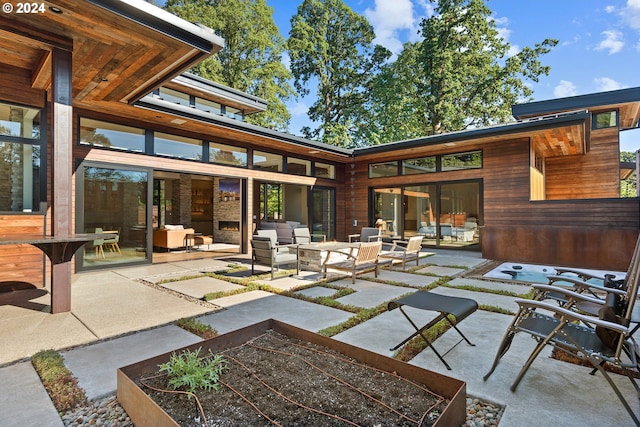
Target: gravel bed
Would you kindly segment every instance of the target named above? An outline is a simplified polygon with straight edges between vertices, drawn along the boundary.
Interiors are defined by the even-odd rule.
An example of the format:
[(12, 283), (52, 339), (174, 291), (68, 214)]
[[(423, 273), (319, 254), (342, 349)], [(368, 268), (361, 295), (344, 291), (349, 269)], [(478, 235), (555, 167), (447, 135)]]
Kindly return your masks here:
[[(103, 427), (133, 427), (133, 424), (126, 413), (117, 401), (115, 396), (110, 396), (100, 400), (89, 402), (84, 406), (68, 412), (62, 416), (62, 420), (65, 426), (88, 427), (100, 426)], [(463, 427), (489, 427), (498, 426), (504, 407), (485, 402), (477, 398), (467, 397), (467, 420)]]

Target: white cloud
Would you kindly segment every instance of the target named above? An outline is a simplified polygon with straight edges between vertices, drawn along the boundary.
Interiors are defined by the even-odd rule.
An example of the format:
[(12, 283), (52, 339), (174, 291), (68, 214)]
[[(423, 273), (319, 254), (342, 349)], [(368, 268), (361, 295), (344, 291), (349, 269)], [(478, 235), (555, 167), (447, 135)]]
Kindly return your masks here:
[(599, 91), (609, 91), (621, 89), (625, 87), (613, 79), (606, 77), (599, 78), (595, 78), (594, 81)]
[(607, 31), (603, 31), (601, 34), (605, 37), (596, 48), (596, 50), (608, 50), (610, 55), (620, 52), (624, 46), (623, 35), (620, 31), (614, 30), (609, 30)]
[(376, 36), (374, 42), (387, 48), (395, 54), (399, 53), (402, 49), (402, 41), (398, 33), (403, 30), (408, 30), (414, 33), (417, 33), (417, 26), (419, 22), (414, 18), (413, 7), (411, 0), (375, 0), (375, 4), (374, 9), (368, 8), (364, 11), (364, 15), (369, 21), (374, 28)]
[(309, 107), (303, 102), (297, 102), (295, 103), (289, 103), (287, 106), (289, 113), (293, 116), (306, 116), (308, 112)]
[(626, 24), (633, 29), (640, 30), (640, 0), (628, 0), (626, 7), (621, 10), (621, 15)]
[(573, 96), (577, 95), (576, 87), (571, 81), (561, 80), (559, 84), (554, 88), (554, 96), (558, 98)]

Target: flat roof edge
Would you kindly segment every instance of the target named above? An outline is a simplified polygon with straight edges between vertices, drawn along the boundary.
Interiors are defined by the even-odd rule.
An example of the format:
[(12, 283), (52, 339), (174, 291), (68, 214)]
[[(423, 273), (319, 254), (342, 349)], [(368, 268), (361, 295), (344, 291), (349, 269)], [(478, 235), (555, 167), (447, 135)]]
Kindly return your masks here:
[(88, 0), (90, 3), (124, 17), (152, 29), (162, 32), (167, 35), (183, 42), (199, 50), (209, 53), (214, 53), (224, 47), (225, 43), (224, 39), (214, 33), (213, 30), (203, 25), (191, 23), (168, 12), (154, 5), (141, 0)]
[(638, 87), (591, 94), (580, 95), (569, 97), (518, 104), (512, 105), (512, 115), (517, 119), (553, 112), (568, 110), (572, 110), (602, 106), (612, 104), (616, 104), (632, 102), (640, 102), (640, 87)]
[(590, 117), (589, 111), (584, 110), (575, 112), (510, 123), (481, 128), (428, 136), (414, 139), (401, 141), (354, 149), (354, 156), (370, 154), (401, 149), (411, 148), (416, 146), (433, 145), (464, 140), (470, 140), (483, 137), (498, 136), (538, 128), (542, 129), (558, 125), (565, 125), (582, 123)]
[(220, 115), (215, 115), (189, 107), (177, 104), (170, 103), (148, 95), (133, 104), (137, 107), (158, 111), (174, 115), (178, 117), (183, 117), (233, 129), (293, 144), (348, 157), (352, 156), (352, 150), (315, 141), (278, 131), (273, 130), (241, 121), (233, 119)]
[(191, 73), (184, 73), (172, 79), (177, 83), (188, 86), (208, 92), (217, 97), (234, 101), (255, 109), (266, 110), (267, 106), (267, 101), (264, 99), (224, 85), (214, 82)]

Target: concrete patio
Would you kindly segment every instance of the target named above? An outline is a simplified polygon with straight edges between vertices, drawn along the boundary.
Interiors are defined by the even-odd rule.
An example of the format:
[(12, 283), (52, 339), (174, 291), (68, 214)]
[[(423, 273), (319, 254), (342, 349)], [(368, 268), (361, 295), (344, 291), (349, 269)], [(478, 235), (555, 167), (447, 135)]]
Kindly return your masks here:
[[(254, 291), (225, 296), (206, 303), (198, 299), (206, 293), (237, 289), (237, 285), (208, 277), (197, 277), (201, 271), (223, 270), (228, 265), (227, 261), (210, 259), (161, 264), (74, 275), (72, 312), (53, 315), (47, 313), (48, 295), (40, 290), (29, 291), (32, 296), (0, 295), (0, 317), (3, 327), (0, 333), (0, 424), (10, 426), (59, 426), (63, 425), (28, 358), (39, 350), (51, 348), (60, 350), (67, 366), (78, 379), (91, 400), (115, 394), (116, 368), (199, 341), (198, 337), (172, 324), (178, 318), (196, 316), (222, 334), (271, 317), (314, 332), (347, 321), (353, 313), (264, 291)], [(460, 324), (460, 329), (476, 346), (460, 343), (456, 331), (448, 331), (434, 345), (443, 353), (454, 346), (444, 357), (453, 369), (449, 372), (429, 348), (423, 351), (409, 363), (466, 381), (469, 395), (506, 406), (500, 427), (553, 425), (574, 426), (633, 425), (632, 421), (602, 377), (588, 375), (590, 369), (551, 359), (548, 353), (540, 355), (514, 394), (508, 389), (535, 341), (523, 336), (516, 337), (510, 351), (486, 383), (481, 379), (492, 363), (499, 342), (512, 316), (478, 310)], [(459, 289), (470, 284), (478, 288), (509, 290), (516, 293), (527, 293), (528, 286), (463, 277), (465, 270), (485, 262), (476, 252), (429, 251), (430, 256), (421, 259), (422, 272), (433, 276), (383, 270), (378, 278), (394, 285), (361, 278), (352, 286), (350, 279), (333, 281), (332, 285), (351, 287), (355, 292), (339, 299), (340, 303), (363, 307), (373, 307), (432, 283), (439, 276), (455, 276), (447, 285), (436, 288), (432, 292), (472, 298), (479, 303), (515, 310), (513, 297)], [(394, 355), (389, 349), (414, 331), (398, 310), (393, 309), (339, 334), (333, 338), (388, 356)], [(316, 283), (318, 275), (307, 273), (298, 276), (264, 281), (272, 287), (289, 290)], [(626, 378), (615, 377), (616, 381), (638, 414), (640, 409), (633, 387)], [(331, 295), (336, 291), (320, 285), (298, 291), (307, 295)], [(427, 322), (435, 313), (409, 309), (417, 323)]]

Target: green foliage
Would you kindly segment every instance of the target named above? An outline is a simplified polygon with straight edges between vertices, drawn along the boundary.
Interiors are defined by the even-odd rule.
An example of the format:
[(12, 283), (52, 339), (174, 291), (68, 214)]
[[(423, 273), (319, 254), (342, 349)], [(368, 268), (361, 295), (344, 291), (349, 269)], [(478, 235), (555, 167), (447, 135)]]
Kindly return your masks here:
[(206, 358), (200, 358), (200, 354), (201, 348), (192, 352), (187, 350), (179, 354), (173, 353), (168, 362), (159, 365), (159, 371), (168, 373), (168, 386), (175, 390), (184, 390), (194, 394), (197, 389), (202, 389), (207, 391), (218, 390), (220, 386), (218, 382), (221, 375), (226, 368), (226, 362), (221, 355), (213, 355), (210, 351), (210, 357)]
[(433, 15), (421, 22), (421, 41), (406, 44), (394, 63), (385, 65), (373, 84), (373, 99), (368, 109), (368, 115), (357, 122), (362, 124), (359, 135), (373, 144), (462, 130), (473, 127), (480, 127), (511, 120), (511, 105), (530, 100), (533, 92), (526, 84), (527, 80), (537, 82), (540, 76), (548, 75), (550, 68), (541, 64), (539, 57), (549, 52), (557, 44), (557, 40), (547, 39), (533, 47), (525, 47), (511, 57), (512, 46), (500, 36), (490, 10), (482, 0), (439, 0)]
[[(625, 179), (620, 181), (620, 197), (626, 198), (631, 197), (638, 197), (637, 188), (637, 172), (633, 172), (629, 177)], [(633, 152), (629, 152), (622, 151), (620, 154), (620, 162), (636, 162), (636, 154)]]
[(65, 412), (78, 406), (86, 401), (86, 396), (84, 390), (78, 385), (78, 381), (65, 366), (63, 357), (56, 350), (43, 350), (33, 355), (31, 359), (32, 364), (37, 372), (55, 407), (58, 412)]
[(287, 42), (291, 61), (291, 70), (294, 77), (294, 85), (300, 94), (305, 95), (309, 93), (308, 83), (317, 81), (317, 100), (309, 109), (309, 118), (320, 125), (315, 129), (306, 128), (302, 130), (307, 138), (316, 138), (331, 144), (341, 146), (353, 146), (355, 142), (352, 128), (362, 115), (368, 99), (372, 78), (378, 71), (382, 63), (390, 56), (390, 52), (381, 46), (371, 46), (375, 35), (373, 29), (365, 17), (355, 13), (340, 0), (305, 0), (298, 8), (291, 20), (291, 28)]
[(218, 332), (209, 325), (202, 323), (198, 320), (194, 318), (181, 318), (175, 323), (180, 327), (199, 336), (204, 339), (208, 339), (217, 336)]
[(246, 122), (286, 131), (291, 117), (283, 102), (296, 94), (289, 83), (291, 74), (282, 62), (285, 42), (273, 20), (273, 8), (266, 5), (266, 0), (167, 0), (166, 7), (168, 11), (188, 21), (200, 23), (212, 29), (225, 40), (225, 47), (215, 55), (201, 62), (191, 71), (200, 76), (265, 99), (267, 103), (267, 111), (247, 116)]

